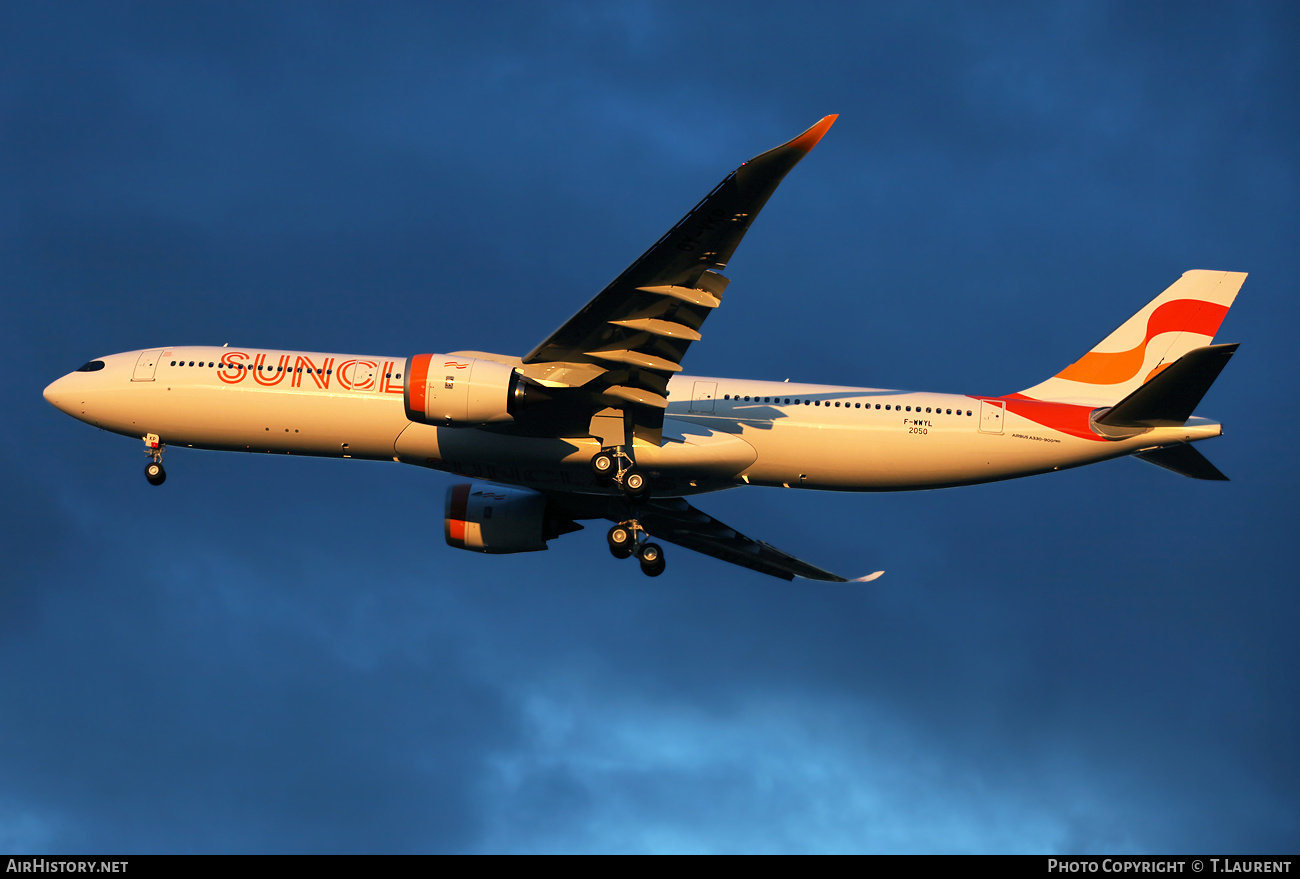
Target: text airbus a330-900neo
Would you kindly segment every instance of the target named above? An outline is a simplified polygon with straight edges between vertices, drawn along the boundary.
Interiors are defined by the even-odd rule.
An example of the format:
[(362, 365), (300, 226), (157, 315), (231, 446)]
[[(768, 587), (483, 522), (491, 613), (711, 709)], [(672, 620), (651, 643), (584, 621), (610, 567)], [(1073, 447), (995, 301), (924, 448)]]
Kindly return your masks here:
[(148, 349), (101, 357), (48, 385), (44, 397), (61, 410), (96, 427), (146, 441), (148, 481), (162, 484), (165, 446), (398, 461), (472, 478), (446, 492), (445, 533), (450, 546), (489, 553), (535, 552), (587, 519), (609, 519), (608, 548), (618, 558), (636, 557), (649, 576), (664, 571), (664, 552), (651, 536), (775, 577), (841, 581), (845, 579), (727, 527), (687, 502), (689, 496), (745, 485), (855, 491), (930, 489), (1021, 477), (1132, 455), (1194, 479), (1225, 479), (1190, 443), (1220, 435), (1221, 425), (1192, 413), (1237, 346), (1211, 343), (1246, 276), (1239, 272), (1189, 271), (1082, 357), (1055, 375), (1018, 393), (990, 396), (687, 376), (680, 365), (710, 313), (721, 305), (729, 280), (720, 273), (779, 182), (820, 140), (837, 117), (827, 116), (800, 136), (741, 165), (643, 255), (535, 349), (521, 357), (473, 351), (385, 356), (195, 346)]

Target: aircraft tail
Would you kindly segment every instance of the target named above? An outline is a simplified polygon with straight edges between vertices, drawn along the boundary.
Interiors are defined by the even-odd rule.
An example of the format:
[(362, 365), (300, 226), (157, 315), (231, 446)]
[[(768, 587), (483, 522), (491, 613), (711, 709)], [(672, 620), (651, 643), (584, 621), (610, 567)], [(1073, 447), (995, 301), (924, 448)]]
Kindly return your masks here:
[(1189, 353), (1208, 344), (1213, 338), (1247, 276), (1241, 272), (1193, 270), (1185, 273), (1172, 285), (1129, 319), (1081, 358), (1051, 378), (1021, 392), (1021, 396), (1038, 400), (1098, 406), (1114, 406)]

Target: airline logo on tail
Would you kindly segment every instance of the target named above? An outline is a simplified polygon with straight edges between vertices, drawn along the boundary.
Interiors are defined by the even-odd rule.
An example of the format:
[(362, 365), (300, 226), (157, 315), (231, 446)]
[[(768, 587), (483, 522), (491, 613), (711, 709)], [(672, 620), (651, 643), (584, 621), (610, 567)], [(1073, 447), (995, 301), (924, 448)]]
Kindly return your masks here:
[(1098, 406), (1113, 405), (1193, 349), (1209, 344), (1226, 315), (1246, 277), (1246, 273), (1194, 270), (1188, 272), (1081, 358), (1051, 378), (1019, 393), (1030, 399)]

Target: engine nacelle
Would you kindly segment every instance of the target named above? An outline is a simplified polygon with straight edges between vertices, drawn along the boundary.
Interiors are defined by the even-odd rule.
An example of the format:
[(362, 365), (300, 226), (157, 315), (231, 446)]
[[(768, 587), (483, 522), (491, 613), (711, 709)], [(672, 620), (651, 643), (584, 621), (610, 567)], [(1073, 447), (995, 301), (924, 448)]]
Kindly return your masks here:
[(489, 360), (438, 354), (420, 354), (409, 358), (407, 363), (404, 396), (408, 418), (416, 422), (444, 426), (471, 426), (512, 421), (516, 412), (524, 406), (547, 398), (543, 386), (523, 376), (511, 366)]
[(465, 483), (452, 486), (446, 496), (445, 532), (447, 545), (457, 548), (495, 554), (547, 550), (547, 541), (561, 534), (581, 529), (571, 519), (554, 513), (547, 498), (538, 492), (521, 488), (508, 488), (480, 483)]

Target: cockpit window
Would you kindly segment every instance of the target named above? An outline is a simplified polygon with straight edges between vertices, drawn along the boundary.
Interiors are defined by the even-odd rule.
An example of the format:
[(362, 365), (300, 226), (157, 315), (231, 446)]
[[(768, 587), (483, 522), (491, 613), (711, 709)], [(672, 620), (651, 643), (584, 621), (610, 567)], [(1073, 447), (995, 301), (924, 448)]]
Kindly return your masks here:
[(78, 372), (92, 372), (101, 370), (106, 366), (103, 360), (94, 360), (87, 363), (77, 369)]

